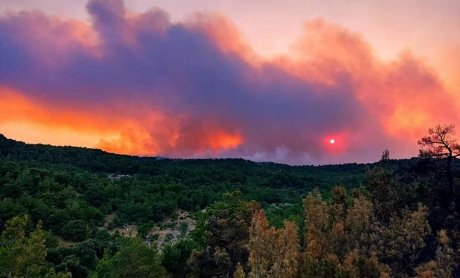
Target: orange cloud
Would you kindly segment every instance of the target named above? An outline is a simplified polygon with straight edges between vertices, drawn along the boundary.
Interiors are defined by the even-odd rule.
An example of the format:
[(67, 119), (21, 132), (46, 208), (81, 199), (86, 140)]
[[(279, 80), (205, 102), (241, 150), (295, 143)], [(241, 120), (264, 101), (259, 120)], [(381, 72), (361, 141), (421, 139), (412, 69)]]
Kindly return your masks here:
[(42, 101), (33, 100), (27, 97), (23, 94), (13, 90), (4, 87), (0, 89), (0, 122), (27, 122), (43, 124), (53, 127), (59, 127), (61, 126), (70, 127), (75, 130), (86, 131), (97, 131), (101, 133), (109, 133), (114, 131), (113, 126), (126, 126), (128, 122), (115, 116), (109, 118), (107, 114), (103, 114), (96, 111), (89, 112), (79, 107), (71, 108), (72, 105), (54, 106)]
[(236, 134), (228, 134), (219, 132), (209, 137), (209, 144), (211, 148), (218, 151), (223, 150), (233, 149), (237, 147), (243, 143), (243, 139), (240, 135)]
[[(214, 153), (236, 148), (244, 141), (241, 135), (234, 133), (229, 133), (220, 128), (209, 126), (200, 136), (200, 140), (190, 145), (184, 145), (179, 141), (181, 136), (177, 126), (177, 119), (163, 117), (161, 113), (149, 112), (142, 112), (142, 118), (130, 117), (121, 117), (101, 111), (87, 111), (81, 107), (70, 108), (66, 107), (53, 107), (46, 104), (31, 100), (17, 92), (6, 88), (0, 88), (0, 125), (7, 129), (2, 132), (15, 134), (30, 135), (38, 131), (44, 131), (45, 127), (49, 129), (61, 129), (70, 136), (61, 136), (62, 144), (71, 144), (71, 142), (85, 142), (92, 141), (94, 145), (86, 145), (90, 147), (98, 147), (110, 152), (140, 155), (157, 155), (168, 151), (172, 154), (190, 148), (187, 152), (206, 152), (211, 149)], [(148, 127), (154, 126), (157, 131), (157, 136), (151, 136), (155, 134), (150, 132)], [(25, 127), (32, 129), (27, 132), (16, 130)], [(37, 142), (34, 138), (29, 137), (27, 141)], [(81, 134), (80, 138), (71, 138), (76, 134)], [(93, 140), (81, 139), (90, 136)]]

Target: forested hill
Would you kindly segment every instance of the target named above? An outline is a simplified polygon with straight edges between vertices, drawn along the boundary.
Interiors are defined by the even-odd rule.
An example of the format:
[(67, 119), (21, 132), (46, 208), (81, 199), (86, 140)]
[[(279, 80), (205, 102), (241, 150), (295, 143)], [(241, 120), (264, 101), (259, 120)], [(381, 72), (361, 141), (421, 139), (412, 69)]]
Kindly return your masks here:
[[(294, 166), (272, 163), (260, 163), (239, 159), (191, 159), (187, 160), (117, 155), (95, 149), (28, 144), (8, 139), (0, 134), (0, 277), (247, 277), (335, 277), (383, 277), (387, 274), (405, 278), (420, 273), (442, 275), (449, 273), (458, 265), (458, 215), (451, 208), (442, 161), (420, 159), (388, 160), (388, 154), (377, 163), (316, 166)], [(456, 183), (459, 174), (454, 170)]]
[[(331, 182), (340, 183), (359, 182), (359, 177), (369, 165), (363, 164), (352, 164), (321, 166), (292, 166), (267, 162), (260, 163), (239, 159), (171, 159), (155, 157), (141, 157), (108, 153), (98, 149), (94, 149), (75, 147), (61, 147), (39, 144), (29, 144), (9, 139), (0, 134), (0, 158), (11, 161), (42, 164), (65, 165), (78, 168), (92, 172), (112, 173), (130, 175), (135, 174), (158, 175), (166, 171), (168, 175), (175, 175), (172, 171), (185, 173), (175, 173), (179, 175), (185, 175), (187, 171), (191, 171), (190, 175), (195, 176), (201, 174), (205, 175), (209, 178), (209, 182), (218, 182), (223, 179), (222, 175), (228, 175), (230, 182), (242, 182), (252, 176), (258, 176), (268, 182), (269, 178), (280, 177), (280, 181), (274, 181), (273, 185), (283, 186), (283, 182), (288, 186), (300, 187), (309, 180), (312, 185), (320, 186)], [(312, 176), (323, 177), (318, 179)], [(305, 181), (296, 180), (296, 177)], [(404, 160), (397, 163), (405, 163)], [(288, 176), (292, 176), (290, 181)]]
[[(297, 218), (302, 208), (301, 200), (309, 192), (316, 188), (327, 194), (333, 186), (339, 185), (349, 188), (362, 186), (366, 170), (374, 166), (370, 164), (353, 164), (322, 166), (294, 166), (272, 163), (260, 163), (239, 159), (171, 159), (111, 154), (100, 150), (75, 147), (60, 147), (38, 144), (28, 144), (12, 140), (0, 135), (0, 199), (5, 202), (5, 213), (0, 215), (0, 227), (16, 212), (25, 212), (31, 216), (34, 221), (42, 220), (46, 227), (60, 235), (66, 223), (76, 220), (82, 220), (94, 229), (103, 224), (106, 215), (115, 215), (114, 225), (122, 226), (131, 223), (141, 226), (141, 232), (150, 229), (153, 224), (175, 213), (178, 209), (193, 213), (205, 209), (227, 192), (240, 191), (243, 199), (257, 201), (265, 207), (270, 207), (269, 219), (276, 225), (281, 225), (284, 218)], [(79, 210), (75, 216), (68, 215), (54, 219), (60, 212), (65, 213), (72, 199), (78, 204)], [(409, 160), (393, 161), (394, 167), (411, 164)], [(30, 209), (30, 200), (40, 208)], [(92, 216), (85, 215), (85, 210), (92, 211)], [(60, 203), (59, 198), (66, 199), (66, 204)], [(55, 195), (52, 199), (50, 193)]]
[(123, 155), (111, 154), (98, 149), (93, 149), (78, 147), (70, 147), (68, 146), (62, 147), (40, 144), (27, 144), (22, 142), (9, 139), (0, 133), (0, 156), (9, 160), (16, 161), (24, 161), (55, 164), (70, 165), (94, 171), (114, 172), (119, 171), (130, 173), (140, 170), (140, 165), (152, 162), (156, 158), (145, 158)]
[[(46, 164), (66, 165), (93, 172), (99, 172), (125, 174), (138, 174), (157, 175), (163, 169), (170, 167), (208, 170), (221, 168), (227, 170), (243, 171), (244, 175), (262, 171), (266, 177), (267, 171), (274, 174), (282, 172), (287, 174), (304, 175), (324, 175), (339, 183), (345, 181), (346, 177), (359, 176), (364, 173), (365, 169), (374, 167), (375, 163), (363, 164), (352, 163), (336, 165), (308, 166), (292, 166), (268, 162), (254, 162), (242, 159), (172, 159), (161, 157), (142, 157), (109, 153), (98, 149), (64, 146), (55, 146), (40, 144), (29, 144), (7, 138), (0, 133), (0, 157), (10, 161)], [(418, 159), (410, 159), (390, 160), (389, 165), (393, 170), (400, 169), (406, 170), (417, 165)]]
[[(30, 166), (44, 167), (48, 165), (54, 167), (79, 169), (92, 173), (102, 173), (114, 175), (140, 175), (144, 177), (153, 177), (157, 180), (161, 180), (167, 183), (172, 182), (192, 187), (208, 186), (212, 192), (217, 185), (219, 193), (222, 186), (227, 190), (238, 189), (245, 187), (244, 191), (251, 191), (260, 186), (270, 188), (293, 188), (305, 193), (315, 188), (327, 191), (334, 186), (356, 187), (362, 184), (366, 170), (374, 167), (377, 163), (361, 164), (354, 163), (335, 165), (311, 166), (293, 166), (268, 162), (256, 162), (240, 159), (171, 159), (160, 157), (143, 157), (114, 154), (97, 149), (63, 146), (55, 146), (39, 144), (29, 144), (9, 139), (0, 134), (0, 159), (20, 163), (26, 163)], [(387, 166), (393, 171), (405, 174), (419, 170), (422, 166), (417, 158), (412, 159), (390, 160)], [(276, 202), (278, 197), (270, 197), (268, 202)], [(262, 199), (256, 198), (257, 201), (266, 202)], [(376, 161), (380, 158), (376, 157)]]
[[(12, 140), (0, 135), (0, 157), (3, 162), (10, 161), (28, 168), (32, 167), (49, 171), (73, 172), (81, 174), (96, 176), (101, 181), (111, 176), (122, 177), (130, 181), (143, 179), (152, 186), (172, 187), (171, 191), (178, 196), (184, 195), (190, 198), (189, 192), (198, 191), (202, 201), (193, 201), (193, 207), (204, 208), (218, 198), (222, 193), (234, 190), (241, 190), (245, 199), (253, 199), (265, 204), (276, 203), (291, 203), (300, 202), (301, 196), (317, 187), (327, 192), (333, 185), (342, 185), (346, 187), (352, 187), (359, 186), (363, 181), (365, 169), (373, 165), (353, 164), (322, 166), (294, 166), (272, 163), (260, 163), (239, 159), (171, 159), (151, 157), (142, 157), (114, 154), (95, 149), (72, 147), (60, 147), (38, 144), (28, 144)], [(402, 163), (407, 165), (407, 161), (395, 162), (395, 166)], [(185, 202), (181, 202), (183, 208)]]

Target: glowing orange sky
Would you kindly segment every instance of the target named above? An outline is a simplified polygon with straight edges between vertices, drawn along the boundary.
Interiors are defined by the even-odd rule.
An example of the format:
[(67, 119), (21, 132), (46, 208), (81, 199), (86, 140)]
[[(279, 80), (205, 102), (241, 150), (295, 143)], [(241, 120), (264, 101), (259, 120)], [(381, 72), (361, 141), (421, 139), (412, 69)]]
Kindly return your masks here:
[[(416, 141), (428, 127), (437, 123), (459, 123), (460, 86), (458, 54), (460, 50), (460, 34), (455, 26), (460, 26), (460, 3), (448, 1), (355, 1), (351, 4), (336, 0), (327, 2), (307, 1), (204, 1), (156, 1), (156, 5), (164, 10), (144, 14), (149, 1), (126, 1), (127, 12), (117, 0), (104, 2), (94, 0), (90, 23), (84, 1), (42, 1), (38, 7), (36, 1), (0, 0), (0, 10), (6, 14), (0, 21), (0, 33), (8, 42), (0, 60), (12, 64), (7, 68), (0, 68), (0, 115), (0, 132), (9, 137), (29, 142), (96, 147), (119, 153), (181, 157), (237, 157), (293, 163), (327, 163), (376, 160), (381, 150), (389, 147), (396, 157), (416, 156)], [(159, 67), (159, 56), (151, 57), (153, 41), (167, 44), (170, 55)], [(183, 42), (190, 44), (195, 53), (183, 53), (179, 44)], [(45, 12), (16, 14), (5, 11), (39, 9)], [(206, 76), (221, 66), (226, 68), (226, 75)], [(31, 63), (25, 64), (14, 60), (16, 50)], [(14, 72), (16, 64), (24, 74), (24, 78)], [(158, 81), (149, 81), (158, 69)], [(105, 8), (115, 17), (107, 20)], [(47, 81), (34, 80), (43, 73)], [(124, 60), (124, 55), (132, 55), (131, 60)], [(317, 105), (327, 108), (315, 111)], [(328, 144), (333, 136), (336, 144)]]

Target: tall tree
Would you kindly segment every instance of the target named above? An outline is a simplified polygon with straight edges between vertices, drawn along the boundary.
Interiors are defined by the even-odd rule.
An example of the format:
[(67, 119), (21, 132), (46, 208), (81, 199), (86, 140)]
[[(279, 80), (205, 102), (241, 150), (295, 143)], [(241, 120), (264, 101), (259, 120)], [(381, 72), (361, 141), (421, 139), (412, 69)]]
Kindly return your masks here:
[(388, 149), (384, 150), (381, 158), (378, 164), (374, 167), (366, 171), (365, 181), (364, 183), (371, 196), (371, 200), (373, 204), (375, 214), (379, 221), (386, 223), (389, 221), (391, 214), (396, 212), (397, 205), (399, 201), (398, 187), (392, 174), (387, 167), (390, 158)]
[(454, 137), (455, 135), (455, 126), (451, 124), (452, 125), (444, 125), (446, 126), (437, 125), (433, 128), (429, 128), (428, 135), (419, 140), (418, 143), (421, 147), (420, 152), (420, 157), (425, 157), (442, 159), (446, 159), (446, 163), (445, 168), (447, 178), (449, 183), (450, 193), (455, 194), (457, 190), (454, 181), (452, 171), (452, 165), (455, 158), (460, 156), (460, 146)]

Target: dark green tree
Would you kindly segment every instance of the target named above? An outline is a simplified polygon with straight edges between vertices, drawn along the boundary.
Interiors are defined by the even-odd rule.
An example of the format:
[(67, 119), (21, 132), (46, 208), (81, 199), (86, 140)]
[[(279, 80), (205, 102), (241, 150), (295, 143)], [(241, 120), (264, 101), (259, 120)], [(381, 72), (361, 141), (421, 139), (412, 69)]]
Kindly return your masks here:
[(194, 275), (202, 277), (232, 277), (238, 263), (246, 266), (249, 255), (248, 245), (249, 239), (249, 228), (251, 224), (253, 212), (255, 208), (255, 204), (241, 200), (239, 191), (234, 192), (224, 194), (221, 201), (215, 203), (208, 209), (201, 225), (204, 230), (202, 237), (205, 246), (203, 250), (194, 252), (191, 259), (191, 267)]
[(366, 171), (365, 186), (371, 195), (371, 199), (373, 204), (376, 217), (381, 221), (387, 223), (392, 213), (396, 211), (400, 195), (398, 190), (402, 190), (397, 185), (392, 173), (388, 168), (389, 158), (389, 151), (385, 150), (382, 155), (381, 159), (375, 167)]
[(147, 277), (157, 278), (170, 277), (170, 276), (163, 266), (160, 265), (160, 259), (157, 251), (149, 247), (139, 239), (136, 238), (132, 239), (126, 239), (123, 243), (119, 251), (112, 256), (108, 256), (107, 252), (99, 262), (96, 268), (95, 274), (99, 277), (103, 278), (116, 277), (127, 277), (125, 278), (134, 277)]
[(191, 255), (194, 249), (198, 249), (197, 243), (190, 239), (184, 239), (173, 245), (167, 245), (163, 251), (162, 261), (162, 265), (175, 277), (179, 278), (180, 277), (185, 277), (188, 271), (187, 262)]

